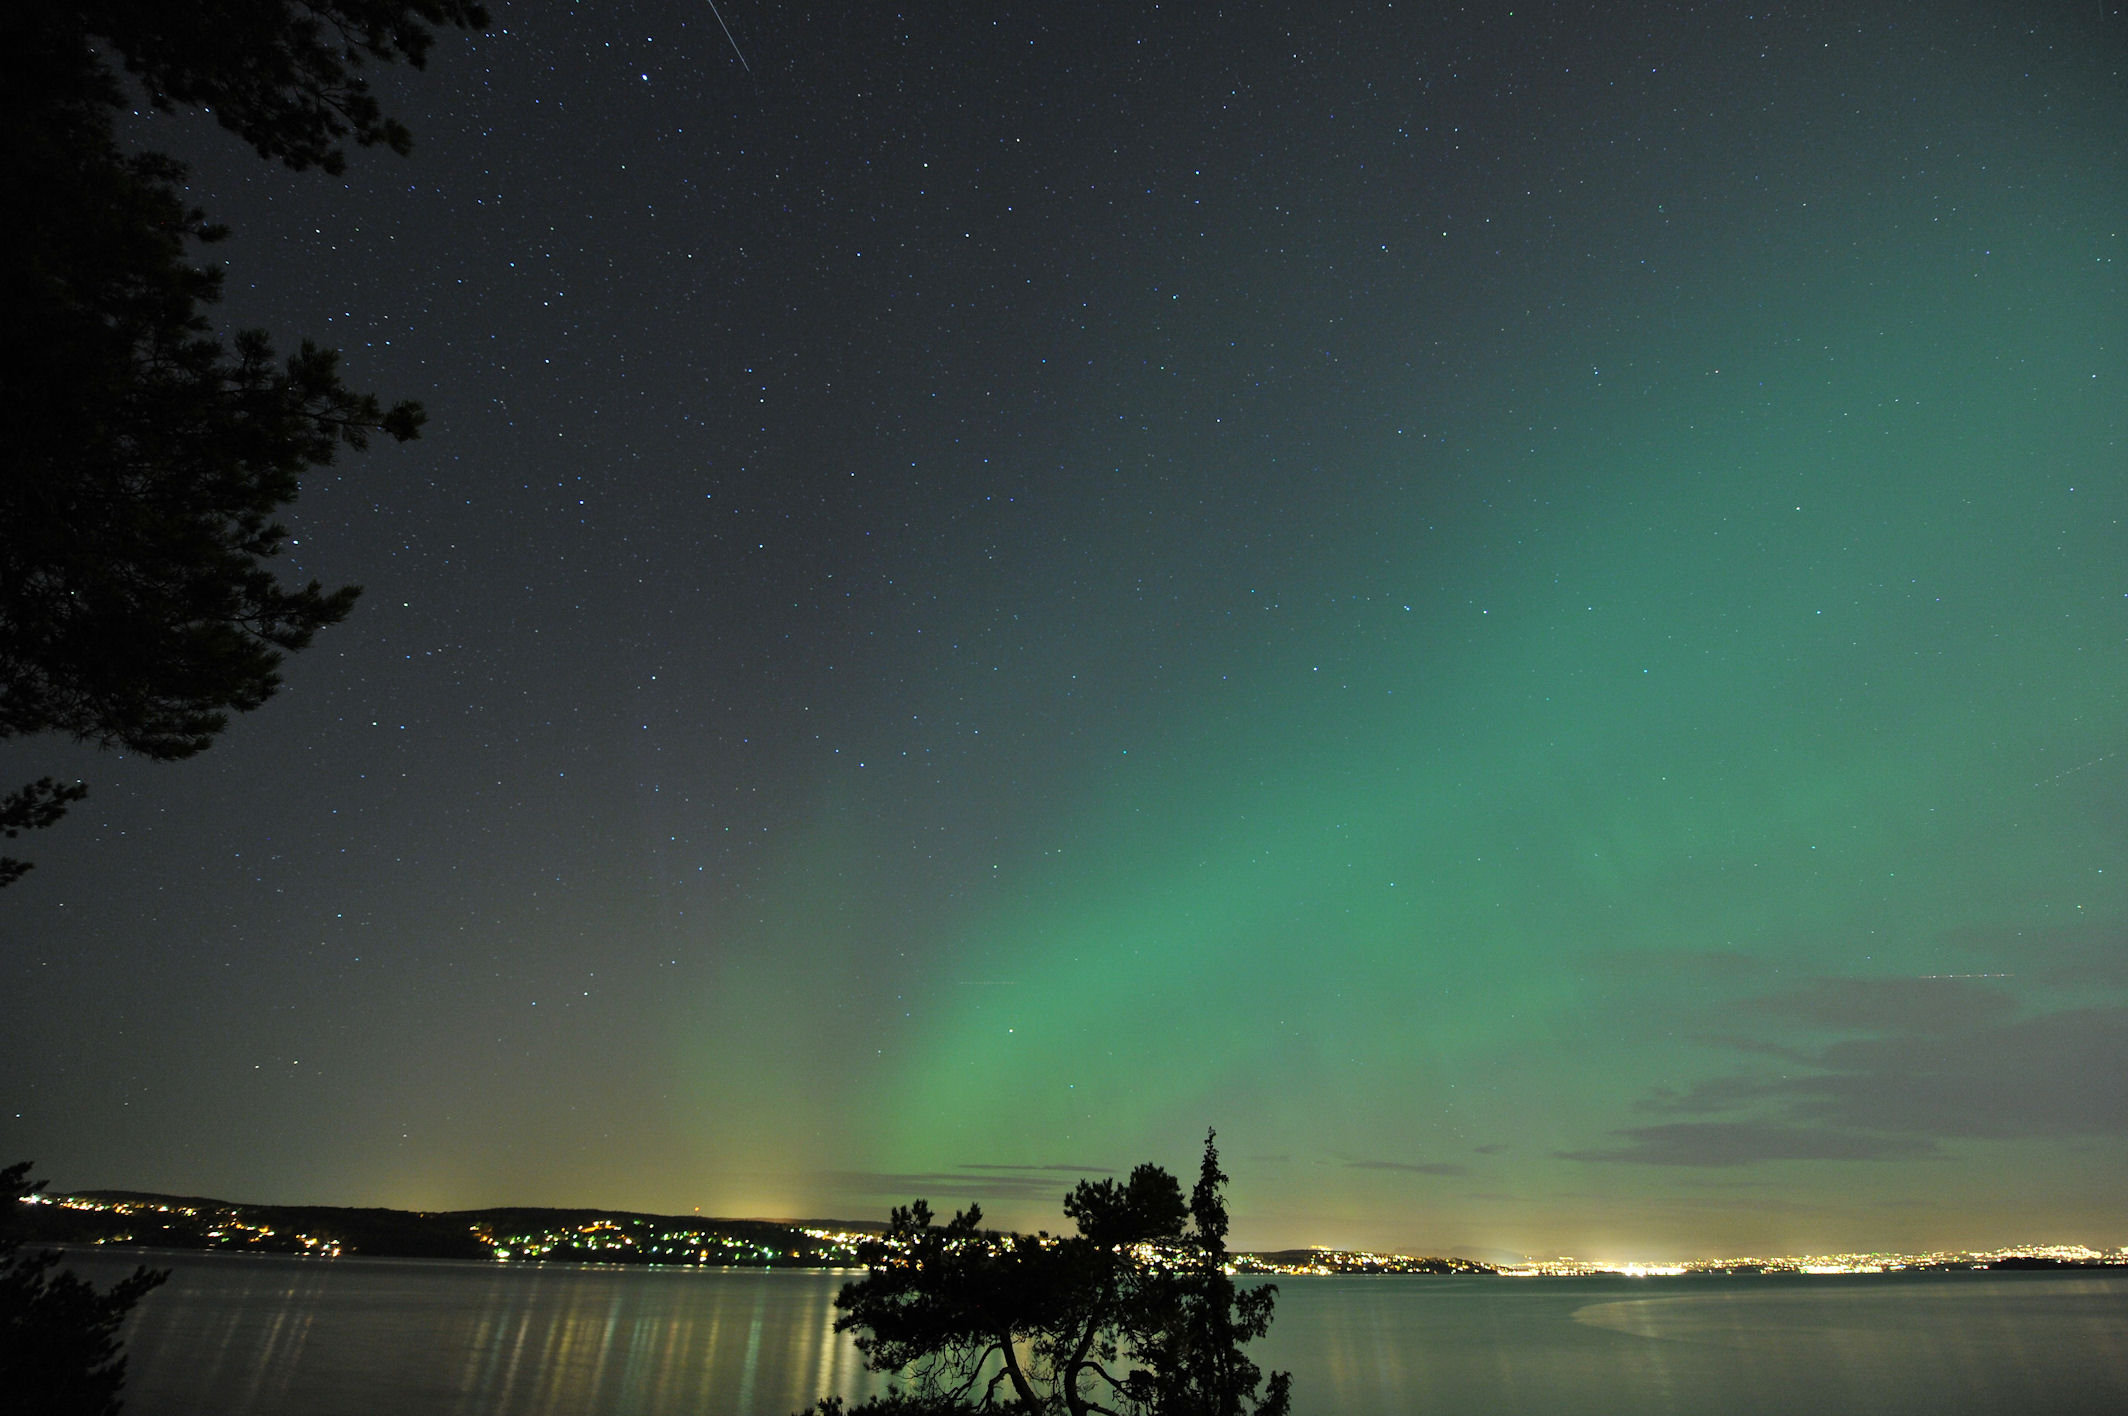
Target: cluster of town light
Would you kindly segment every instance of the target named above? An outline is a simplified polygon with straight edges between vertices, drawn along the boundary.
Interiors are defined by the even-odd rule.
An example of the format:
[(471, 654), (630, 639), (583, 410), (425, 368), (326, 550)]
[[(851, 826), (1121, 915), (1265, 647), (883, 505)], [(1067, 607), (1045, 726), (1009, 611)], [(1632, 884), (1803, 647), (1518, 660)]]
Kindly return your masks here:
[(1394, 1253), (1312, 1246), (1303, 1257), (1292, 1257), (1285, 1253), (1273, 1254), (1237, 1253), (1228, 1271), (1256, 1275), (1307, 1276), (1341, 1276), (1379, 1274), (1400, 1274), (1487, 1273), (1490, 1267), (1468, 1261)]
[[(794, 1231), (812, 1243), (804, 1250), (786, 1250), (696, 1227), (655, 1227), (649, 1219), (601, 1221), (500, 1235), (484, 1224), (470, 1227), (473, 1236), (499, 1260), (536, 1260), (561, 1249), (571, 1258), (589, 1252), (667, 1264), (768, 1265), (790, 1260), (826, 1267), (860, 1267), (862, 1245), (904, 1246), (896, 1239), (858, 1231), (810, 1228)], [(1447, 1261), (1471, 1272), (1491, 1271), (1509, 1277), (1609, 1275), (1643, 1277), (1738, 1272), (1777, 1274), (1877, 1274), (1923, 1269), (1982, 1268), (2013, 1260), (2128, 1266), (2128, 1247), (2101, 1250), (2082, 1245), (2020, 1245), (1992, 1250), (1742, 1257), (1659, 1264), (1591, 1261), (1568, 1257), (1489, 1266)], [(1301, 1258), (1236, 1253), (1224, 1267), (1228, 1274), (1300, 1276), (1439, 1272), (1444, 1261), (1402, 1254), (1317, 1247)], [(252, 1247), (281, 1236), (300, 1245), (302, 1254), (337, 1258), (344, 1251), (339, 1240), (302, 1233), (284, 1235), (267, 1225), (245, 1221), (233, 1210), (216, 1210), (205, 1236), (219, 1248)], [(125, 1216), (162, 1216), (200, 1220), (198, 1207), (143, 1201), (108, 1201), (78, 1196), (23, 1195), (22, 1203)], [(1131, 1248), (1132, 1257), (1147, 1266), (1173, 1268), (1189, 1262), (1183, 1252), (1144, 1242)], [(131, 1234), (99, 1237), (97, 1244), (124, 1244), (134, 1239)], [(968, 1242), (994, 1243), (988, 1236), (971, 1236)], [(1037, 1242), (1058, 1242), (1044, 1233)]]
[(2024, 1260), (2084, 1264), (2128, 1265), (2128, 1248), (2100, 1250), (2081, 1245), (2020, 1245), (1985, 1251), (1940, 1251), (1910, 1254), (1881, 1252), (1712, 1259), (1670, 1264), (1613, 1263), (1587, 1261), (1569, 1257), (1498, 1266), (1496, 1271), (1507, 1276), (1581, 1276), (1585, 1275), (1666, 1276), (1747, 1271), (1771, 1274), (1879, 1274), (1914, 1270), (1983, 1269), (2005, 1261)]
[[(206, 1238), (219, 1248), (253, 1247), (281, 1236), (302, 1246), (300, 1252), (321, 1257), (340, 1257), (343, 1248), (338, 1240), (297, 1232), (284, 1235), (269, 1225), (244, 1221), (233, 1211), (218, 1211), (212, 1227), (205, 1231)], [(35, 1193), (22, 1197), (24, 1203), (43, 1204), (79, 1211), (114, 1214), (127, 1217), (154, 1215), (190, 1219), (202, 1218), (199, 1208), (142, 1201), (103, 1201), (77, 1196), (47, 1196)], [(100, 1236), (93, 1241), (97, 1245), (133, 1243), (134, 1234)]]
[(797, 1252), (694, 1227), (660, 1228), (645, 1220), (628, 1221), (598, 1220), (585, 1223), (499, 1234), (487, 1225), (471, 1225), (470, 1233), (499, 1260), (541, 1260), (561, 1250), (565, 1258), (606, 1254), (620, 1260), (687, 1265), (749, 1266), (800, 1260), (829, 1267), (857, 1265), (856, 1246), (865, 1236), (815, 1230), (798, 1231), (816, 1242), (814, 1250)]

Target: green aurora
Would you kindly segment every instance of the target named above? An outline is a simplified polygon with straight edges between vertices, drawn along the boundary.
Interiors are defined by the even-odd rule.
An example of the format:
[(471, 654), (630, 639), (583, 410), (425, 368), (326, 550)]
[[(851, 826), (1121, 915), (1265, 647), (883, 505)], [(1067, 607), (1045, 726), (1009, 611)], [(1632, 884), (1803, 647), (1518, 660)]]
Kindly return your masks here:
[(1187, 1174), (1209, 1125), (1231, 1172), (1236, 1243), (1620, 1258), (2128, 1239), (2128, 149), (2122, 19), (2066, 5), (1871, 3), (1740, 7), (1225, 7), (1216, 26), (1168, 10), (857, 7), (832, 26), (787, 7), (731, 16), (757, 72), (739, 73), (695, 6), (520, 15), (407, 89), (415, 167), (363, 160), (340, 187), (273, 172), (203, 129), (199, 200), (233, 227), (230, 317), (346, 340), (353, 383), (429, 400), (425, 441), (305, 489), (291, 571), (369, 587), (356, 617), (289, 665), (289, 692), (182, 768), (83, 757), (97, 794), (0, 905), (5, 1149), (69, 1186), (433, 1209), (515, 1204), (861, 1220), (916, 1197), (1050, 1228), (1073, 1180), (1152, 1159)]
[[(895, 1009), (858, 1019), (862, 1081), (783, 1055), (770, 1071), (832, 1088), (823, 1164), (854, 1136), (874, 1170), (907, 1173), (1029, 1225), (1054, 1221), (1043, 1165), (1166, 1157), (1208, 1120), (1226, 1137), (1254, 1239), (1624, 1254), (1963, 1242), (2050, 1225), (2106, 1235), (2119, 1194), (2128, 656), (2119, 236), (2088, 223), (2089, 196), (2025, 191), (2026, 211), (1942, 220), (1857, 199), (1837, 220), (1874, 233), (1833, 269), (1718, 270), (1661, 337), (1530, 372), (1521, 411), (1341, 448), (1349, 517), (1261, 576), (1238, 565), (1102, 604), (1109, 641), (1091, 650), (1065, 625), (1020, 652), (1046, 701), (986, 700), (980, 671), (952, 682), (1015, 738), (1062, 733), (1080, 746), (1042, 771), (1028, 820), (957, 900), (899, 900), (893, 801), (847, 787), (773, 891), (811, 903), (759, 942), (764, 957), (825, 947), (867, 956), (881, 899), (939, 932), (907, 950)], [(772, 985), (770, 968), (719, 982), (738, 1009), (711, 1009), (705, 1035), (778, 1052), (742, 1015)], [(1089, 579), (1138, 588), (1174, 548), (1126, 544)], [(1152, 513), (1216, 538), (1229, 532), (1192, 485)], [(975, 1156), (1031, 1184), (1022, 1204), (985, 1168), (944, 1176)], [(808, 1100), (771, 1092), (754, 1124)], [(1978, 1077), (2046, 1094), (1975, 1095)], [(1779, 1090), (1780, 1078), (1828, 1079), (1831, 1092)], [(1882, 1095), (1880, 1109), (1841, 1103), (1850, 1088)], [(2048, 1175), (2043, 1200), (2011, 1176)]]

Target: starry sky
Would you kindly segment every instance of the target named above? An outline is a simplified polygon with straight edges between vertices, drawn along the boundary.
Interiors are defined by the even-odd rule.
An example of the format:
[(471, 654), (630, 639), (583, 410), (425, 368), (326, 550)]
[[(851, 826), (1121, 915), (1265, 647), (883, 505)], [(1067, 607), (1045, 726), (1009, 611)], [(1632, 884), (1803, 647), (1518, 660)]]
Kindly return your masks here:
[(286, 691), (192, 762), (165, 766), (42, 740), (8, 745), (7, 779), (79, 774), (93, 790), (0, 905), (0, 1151), (69, 1186), (429, 1208), (515, 1203), (867, 1219), (915, 1196), (1052, 1228), (1069, 1183), (1152, 1159), (1187, 1174), (1206, 1126), (1219, 1128), (1239, 1243), (1612, 1257), (2128, 1240), (2128, 80), (2128, 14), (2109, 2), (785, 6), (706, 2), (497, 3), (492, 34), (443, 38), (427, 72), (377, 75), (416, 153), (357, 153), (342, 179), (271, 168), (198, 116), (137, 117), (127, 133), (194, 163), (193, 198), (231, 226), (224, 321), (339, 345), (354, 385), (428, 404), (427, 434), (313, 474), (291, 514), (287, 574), (366, 587), (355, 615), (288, 664)]

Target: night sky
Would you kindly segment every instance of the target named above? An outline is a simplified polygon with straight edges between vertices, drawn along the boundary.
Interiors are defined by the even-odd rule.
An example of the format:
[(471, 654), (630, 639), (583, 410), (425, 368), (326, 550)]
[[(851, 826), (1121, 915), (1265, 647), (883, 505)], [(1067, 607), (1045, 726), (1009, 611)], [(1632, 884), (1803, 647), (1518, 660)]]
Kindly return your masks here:
[(138, 119), (128, 133), (194, 162), (193, 199), (233, 227), (222, 321), (340, 345), (354, 386), (427, 402), (429, 429), (307, 479), (285, 573), (367, 587), (353, 617), (288, 663), (286, 692), (175, 767), (33, 739), (6, 747), (6, 781), (79, 774), (92, 798), (26, 846), (39, 868), (0, 900), (0, 1159), (33, 1158), (55, 1185), (425, 1208), (570, 1203), (711, 1214), (873, 1218), (914, 1197), (1053, 1228), (1069, 1183), (1152, 1159), (1187, 1174), (1206, 1126), (1219, 1128), (1238, 1242), (1617, 1257), (2128, 1239), (2128, 15), (2113, 3), (777, 6), (722, 0), (744, 66), (704, 0), (572, 5), (496, 4), (493, 34), (443, 38), (427, 72), (378, 76), (417, 151), (357, 153), (344, 179), (272, 168), (201, 117)]

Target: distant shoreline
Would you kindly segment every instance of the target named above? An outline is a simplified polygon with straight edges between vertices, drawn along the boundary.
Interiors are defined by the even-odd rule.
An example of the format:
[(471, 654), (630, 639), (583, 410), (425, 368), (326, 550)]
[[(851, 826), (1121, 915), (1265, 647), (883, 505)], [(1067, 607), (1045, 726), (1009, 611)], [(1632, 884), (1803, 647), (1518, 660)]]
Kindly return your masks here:
[[(862, 1246), (876, 1240), (881, 1226), (840, 1221), (790, 1222), (660, 1215), (584, 1208), (499, 1207), (438, 1213), (357, 1207), (255, 1205), (129, 1190), (34, 1196), (20, 1205), (19, 1229), (25, 1241), (86, 1250), (193, 1252), (608, 1267), (853, 1270), (865, 1268)], [(1564, 1258), (1498, 1265), (1459, 1258), (1323, 1248), (1241, 1252), (1232, 1255), (1236, 1274), (1261, 1277), (1354, 1276), (1578, 1277), (1813, 1276), (1915, 1272), (2087, 1270), (2128, 1266), (2128, 1249), (2096, 1250), (2080, 1245), (2028, 1245), (1981, 1252), (1883, 1253), (1709, 1259), (1680, 1264), (1611, 1264)]]
[[(284, 1262), (320, 1266), (410, 1265), (490, 1273), (554, 1271), (712, 1275), (763, 1274), (862, 1275), (864, 1265), (795, 1264), (753, 1265), (563, 1259), (502, 1262), (491, 1259), (442, 1258), (368, 1253), (344, 1253), (334, 1256), (251, 1249), (152, 1246), (132, 1243), (91, 1244), (45, 1241), (44, 1246), (59, 1251), (64, 1259), (100, 1258), (152, 1268), (167, 1267), (179, 1260), (204, 1259), (215, 1262)], [(1681, 1273), (1629, 1273), (1619, 1268), (1521, 1275), (1537, 1282), (1570, 1284), (1618, 1281), (1687, 1285), (1718, 1280), (1763, 1279), (1774, 1282), (1955, 1280), (1970, 1277), (2057, 1277), (2082, 1273), (2128, 1276), (2128, 1262), (2048, 1262), (1975, 1266), (1916, 1266), (1894, 1269), (1815, 1271), (1782, 1268), (1757, 1270), (1701, 1268)], [(1326, 1280), (1400, 1280), (1471, 1281), (1504, 1277), (1499, 1274), (1404, 1272), (1285, 1272), (1241, 1270), (1239, 1277), (1284, 1283)]]

